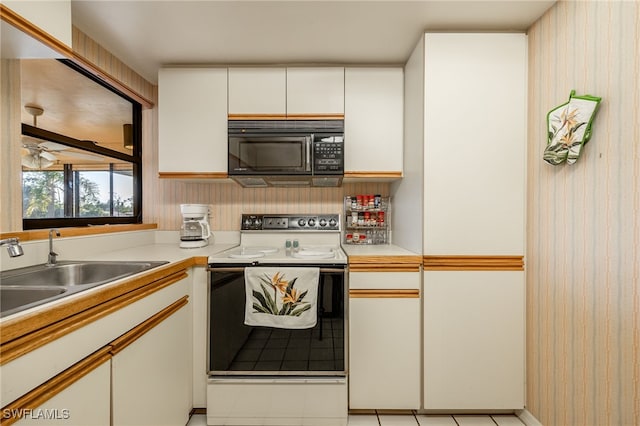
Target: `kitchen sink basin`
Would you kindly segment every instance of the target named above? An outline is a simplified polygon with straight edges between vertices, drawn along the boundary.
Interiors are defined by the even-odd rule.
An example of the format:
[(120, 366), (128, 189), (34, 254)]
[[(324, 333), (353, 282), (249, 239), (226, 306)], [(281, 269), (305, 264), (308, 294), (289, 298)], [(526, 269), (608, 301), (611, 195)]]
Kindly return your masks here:
[(153, 268), (168, 262), (126, 261), (60, 261), (56, 265), (48, 266), (44, 264), (0, 272), (0, 316), (4, 316), (90, 288)]
[(27, 287), (21, 286), (10, 286), (0, 285), (0, 312), (10, 311), (20, 307), (30, 305), (36, 302), (47, 300), (63, 294), (68, 291), (66, 288), (53, 286), (31, 286)]

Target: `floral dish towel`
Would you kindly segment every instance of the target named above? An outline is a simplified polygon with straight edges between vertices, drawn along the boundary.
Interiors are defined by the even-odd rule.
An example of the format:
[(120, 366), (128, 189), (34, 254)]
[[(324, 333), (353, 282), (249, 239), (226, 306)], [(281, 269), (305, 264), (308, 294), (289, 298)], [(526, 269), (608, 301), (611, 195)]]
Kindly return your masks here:
[(543, 157), (544, 161), (552, 165), (558, 165), (566, 161), (568, 165), (575, 163), (579, 157), (583, 146), (591, 136), (591, 126), (600, 102), (602, 98), (589, 95), (576, 96), (573, 89), (568, 102), (553, 109), (547, 114), (548, 140)]
[(245, 312), (245, 324), (251, 326), (260, 326), (291, 329), (305, 329), (315, 327), (317, 320), (317, 300), (319, 277), (319, 268), (299, 267), (245, 267), (245, 291), (246, 295)]

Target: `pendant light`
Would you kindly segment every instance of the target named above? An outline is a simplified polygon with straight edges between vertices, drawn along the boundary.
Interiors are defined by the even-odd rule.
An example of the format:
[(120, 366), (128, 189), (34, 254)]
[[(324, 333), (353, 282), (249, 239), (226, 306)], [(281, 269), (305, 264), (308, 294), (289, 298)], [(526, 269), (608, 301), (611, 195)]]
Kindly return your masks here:
[(124, 124), (123, 127), (123, 134), (124, 148), (132, 150), (133, 149), (132, 124)]

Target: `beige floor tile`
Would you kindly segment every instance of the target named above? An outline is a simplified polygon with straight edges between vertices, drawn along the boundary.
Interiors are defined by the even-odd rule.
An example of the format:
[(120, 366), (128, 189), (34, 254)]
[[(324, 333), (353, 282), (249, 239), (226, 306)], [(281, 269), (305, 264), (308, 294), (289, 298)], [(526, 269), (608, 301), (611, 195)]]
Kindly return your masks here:
[(451, 415), (423, 415), (419, 414), (415, 416), (420, 426), (457, 426), (456, 422)]
[(493, 420), (497, 423), (498, 426), (524, 426), (524, 424), (517, 416), (513, 415), (492, 415)]
[(379, 426), (379, 423), (376, 414), (350, 414), (348, 417), (348, 426)]
[(417, 421), (413, 415), (404, 415), (382, 414), (378, 414), (379, 421), (381, 426), (418, 426)]
[(489, 415), (454, 415), (455, 420), (459, 426), (495, 426), (495, 423)]

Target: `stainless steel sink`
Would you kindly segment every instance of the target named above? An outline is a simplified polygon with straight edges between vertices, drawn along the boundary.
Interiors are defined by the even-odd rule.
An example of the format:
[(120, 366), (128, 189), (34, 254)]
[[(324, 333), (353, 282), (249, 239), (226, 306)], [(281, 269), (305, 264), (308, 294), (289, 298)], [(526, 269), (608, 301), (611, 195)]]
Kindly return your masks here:
[(96, 261), (60, 261), (55, 266), (39, 265), (0, 272), (0, 316), (4, 316), (81, 291), (162, 265), (168, 262), (124, 261), (120, 262)]

